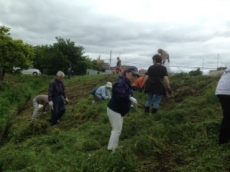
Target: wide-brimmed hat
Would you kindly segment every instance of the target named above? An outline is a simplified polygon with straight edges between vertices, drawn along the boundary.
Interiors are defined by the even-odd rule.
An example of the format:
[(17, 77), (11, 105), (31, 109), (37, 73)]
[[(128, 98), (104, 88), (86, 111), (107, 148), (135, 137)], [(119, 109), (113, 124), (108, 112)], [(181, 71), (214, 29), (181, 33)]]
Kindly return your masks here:
[(112, 88), (112, 83), (111, 82), (107, 82), (106, 85), (106, 87), (111, 88)]
[(131, 67), (129, 68), (125, 71), (130, 72), (135, 76), (138, 76), (139, 78), (139, 73), (136, 67)]

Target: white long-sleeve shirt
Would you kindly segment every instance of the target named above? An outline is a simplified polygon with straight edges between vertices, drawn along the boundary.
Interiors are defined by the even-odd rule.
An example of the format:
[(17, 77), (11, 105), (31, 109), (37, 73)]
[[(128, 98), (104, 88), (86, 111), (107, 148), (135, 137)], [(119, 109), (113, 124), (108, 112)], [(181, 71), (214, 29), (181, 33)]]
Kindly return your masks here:
[(220, 79), (216, 88), (215, 96), (216, 95), (230, 95), (230, 67), (228, 67), (223, 74)]
[(96, 91), (95, 96), (102, 97), (100, 98), (106, 99), (110, 99), (111, 97), (109, 89), (105, 86), (103, 86), (99, 87)]

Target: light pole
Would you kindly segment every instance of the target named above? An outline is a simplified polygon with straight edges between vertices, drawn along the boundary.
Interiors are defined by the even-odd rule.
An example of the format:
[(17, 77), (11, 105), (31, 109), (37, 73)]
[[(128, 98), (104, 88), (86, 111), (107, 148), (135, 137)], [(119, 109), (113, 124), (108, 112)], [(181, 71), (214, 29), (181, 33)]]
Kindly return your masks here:
[(218, 69), (219, 57), (219, 53), (218, 55), (217, 64), (217, 71)]
[(109, 67), (109, 71), (111, 75), (111, 63), (112, 51), (110, 51), (110, 56)]
[(202, 72), (203, 72), (204, 64), (204, 60), (203, 58), (202, 68)]

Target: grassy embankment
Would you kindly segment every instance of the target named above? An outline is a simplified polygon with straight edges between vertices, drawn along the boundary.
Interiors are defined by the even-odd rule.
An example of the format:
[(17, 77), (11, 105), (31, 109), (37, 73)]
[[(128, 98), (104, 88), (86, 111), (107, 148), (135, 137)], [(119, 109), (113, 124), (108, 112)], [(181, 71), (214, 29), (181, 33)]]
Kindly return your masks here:
[[(143, 172), (167, 172), (171, 171), (180, 172), (187, 172), (185, 171), (198, 172), (204, 171), (211, 172), (222, 172), (230, 170), (230, 144), (222, 146), (217, 145), (220, 122), (222, 117), (220, 104), (214, 94), (215, 88), (219, 77), (213, 77), (204, 76), (196, 77), (191, 77), (185, 74), (180, 74), (170, 77), (171, 84), (174, 89), (174, 95), (163, 99), (161, 107), (158, 114), (154, 116), (150, 115), (144, 115), (142, 109), (136, 107), (125, 117), (123, 130), (120, 139), (120, 144), (124, 147), (119, 149), (113, 154), (109, 154), (106, 149), (111, 129), (106, 113), (106, 102), (96, 105), (91, 105), (92, 97), (90, 93), (92, 89), (104, 84), (108, 81), (114, 82), (118, 76), (113, 75), (76, 77), (65, 81), (68, 97), (71, 102), (67, 106), (67, 111), (61, 122), (57, 128), (51, 128), (49, 122), (50, 114), (39, 114), (39, 120), (32, 122), (30, 120), (33, 109), (31, 101), (36, 94), (47, 93), (47, 89), (49, 82), (52, 78), (43, 76), (35, 77), (19, 76), (7, 76), (6, 82), (0, 92), (0, 129), (2, 144), (0, 151), (0, 171), (42, 171), (53, 171), (74, 172), (78, 171), (93, 172), (130, 171)], [(135, 96), (140, 104), (144, 105), (146, 99), (146, 95), (142, 93), (136, 93)]]

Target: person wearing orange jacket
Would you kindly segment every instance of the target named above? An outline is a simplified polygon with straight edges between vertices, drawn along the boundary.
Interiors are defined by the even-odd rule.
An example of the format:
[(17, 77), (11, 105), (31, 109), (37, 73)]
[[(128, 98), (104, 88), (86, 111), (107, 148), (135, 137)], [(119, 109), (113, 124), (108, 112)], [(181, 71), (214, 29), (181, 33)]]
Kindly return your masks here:
[(142, 92), (143, 88), (142, 90), (142, 84), (144, 80), (144, 77), (146, 76), (142, 76), (140, 77), (133, 83), (132, 87), (133, 91), (137, 91)]

